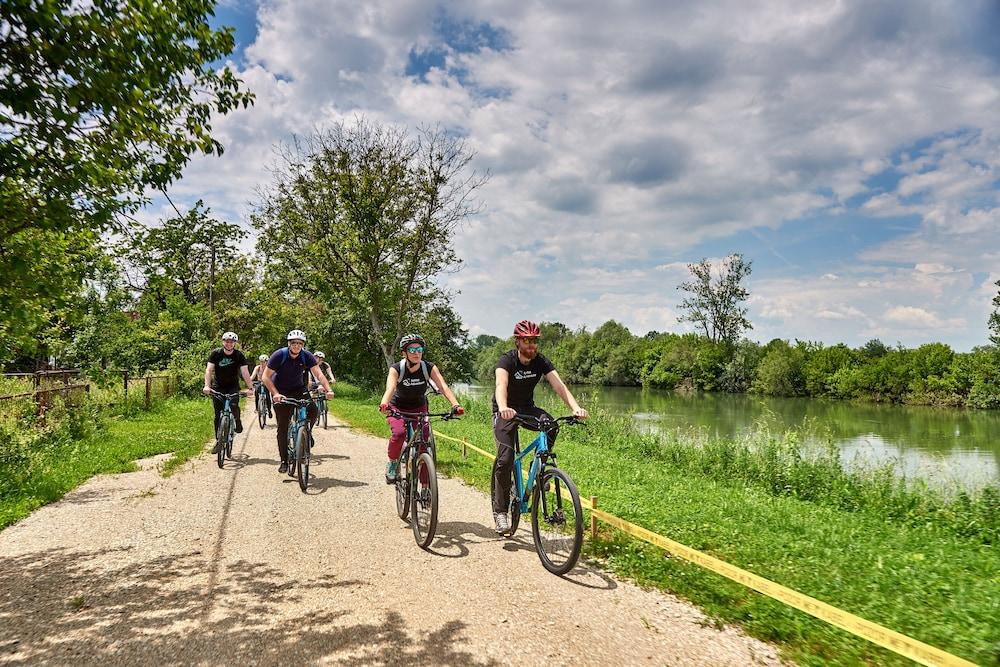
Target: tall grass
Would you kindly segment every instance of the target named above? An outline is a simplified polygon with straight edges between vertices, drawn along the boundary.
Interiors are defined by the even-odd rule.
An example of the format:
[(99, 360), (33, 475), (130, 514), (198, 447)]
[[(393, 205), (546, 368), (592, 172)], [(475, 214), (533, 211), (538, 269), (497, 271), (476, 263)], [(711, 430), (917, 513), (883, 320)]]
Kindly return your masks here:
[[(640, 433), (626, 420), (597, 414), (586, 427), (563, 428), (556, 445), (560, 466), (570, 473), (584, 494), (598, 496), (602, 509), (811, 596), (981, 664), (997, 664), (1000, 653), (1000, 553), (995, 544), (997, 515), (988, 511), (995, 499), (989, 492), (965, 500), (901, 482), (888, 467), (867, 471), (843, 471), (831, 452), (801, 452), (798, 434), (760, 432), (729, 443), (692, 431), (664, 436)], [(909, 664), (904, 659), (723, 578), (604, 527), (599, 540), (585, 543), (586, 553), (626, 577), (682, 595), (720, 621), (739, 623), (751, 634), (780, 644), (789, 658), (808, 665)], [(373, 434), (388, 435), (384, 419), (376, 410), (377, 398), (340, 384), (331, 411)], [(492, 446), (489, 401), (462, 398), (469, 414), (465, 419), (436, 425), (439, 430), (489, 450)], [(461, 477), (483, 490), (489, 489), (490, 462), (474, 453), (464, 459), (455, 445), (439, 439), (439, 471)], [(482, 521), (489, 522), (489, 502), (484, 496)], [(566, 413), (563, 407), (545, 404), (554, 415)]]

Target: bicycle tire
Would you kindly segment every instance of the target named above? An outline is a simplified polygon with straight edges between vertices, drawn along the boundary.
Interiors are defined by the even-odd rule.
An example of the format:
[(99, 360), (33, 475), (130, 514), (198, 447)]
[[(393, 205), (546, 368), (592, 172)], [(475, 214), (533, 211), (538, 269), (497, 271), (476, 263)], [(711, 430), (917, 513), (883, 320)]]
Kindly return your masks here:
[(289, 477), (295, 477), (297, 472), (296, 469), (296, 456), (294, 440), (295, 436), (295, 431), (290, 425), (286, 442), (286, 447), (288, 463), (287, 473)]
[(230, 423), (228, 419), (223, 417), (220, 422), (219, 428), (217, 434), (216, 448), (217, 450), (217, 464), (220, 469), (224, 467), (226, 442), (228, 441)]
[(259, 392), (258, 391), (256, 403), (259, 424), (262, 429), (266, 426), (267, 412), (266, 400), (263, 393)]
[(302, 428), (297, 435), (296, 450), (297, 476), (300, 489), (305, 492), (308, 486), (309, 480), (309, 467), (311, 455), (308, 429)]
[(406, 465), (409, 453), (409, 448), (407, 445), (403, 450), (399, 459), (398, 458), (397, 477), (395, 483), (397, 516), (401, 519), (406, 520), (409, 514), (410, 500), (410, 489), (408, 476), (406, 474)]
[(231, 460), (232, 456), (233, 445), (235, 437), (235, 419), (230, 415), (229, 422), (229, 433), (226, 442), (225, 453), (225, 457)]
[[(571, 478), (563, 471), (554, 467), (543, 470), (533, 491), (531, 511), (532, 532), (536, 550), (545, 569), (556, 575), (566, 574), (576, 565), (581, 551), (583, 538), (583, 514), (578, 492)], [(568, 504), (560, 492), (561, 486), (569, 496)]]
[(324, 399), (322, 410), (322, 423), (324, 430), (328, 429), (328, 408), (327, 403)]
[[(416, 459), (411, 485), (411, 526), (415, 540), (420, 548), (427, 549), (433, 540), (437, 525), (438, 517), (438, 493), (436, 471), (432, 455), (427, 452), (422, 452)], [(421, 500), (423, 491), (420, 487), (421, 470), (426, 470), (427, 478), (427, 500)]]

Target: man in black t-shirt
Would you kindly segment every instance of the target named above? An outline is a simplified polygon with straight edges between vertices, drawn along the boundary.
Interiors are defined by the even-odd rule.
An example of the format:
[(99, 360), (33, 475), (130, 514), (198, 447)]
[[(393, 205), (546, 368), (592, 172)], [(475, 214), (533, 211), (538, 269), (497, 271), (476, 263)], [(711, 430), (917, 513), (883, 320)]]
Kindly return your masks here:
[[(572, 411), (573, 415), (585, 419), (589, 414), (579, 406), (549, 360), (537, 352), (540, 330), (534, 322), (524, 320), (515, 325), (514, 334), (516, 348), (502, 355), (498, 361), (495, 372), (496, 382), (493, 400), (494, 426), (497, 454), (493, 467), (492, 488), (492, 504), (496, 530), (500, 534), (508, 534), (510, 527), (507, 513), (510, 505), (509, 493), (511, 485), (515, 443), (518, 436), (518, 423), (512, 420), (517, 413), (552, 419), (550, 414), (534, 405), (533, 392), (543, 375), (555, 391)], [(550, 444), (554, 444), (554, 436), (550, 436)]]
[[(222, 335), (223, 346), (215, 349), (209, 355), (205, 371), (203, 393), (210, 396), (212, 390), (226, 394), (239, 393), (239, 375), (245, 379), (247, 389), (246, 396), (252, 396), (252, 384), (245, 355), (235, 347), (238, 337), (234, 332), (227, 332)], [(224, 400), (213, 397), (215, 433), (217, 433), (224, 404)], [(242, 432), (242, 426), (239, 402), (238, 398), (230, 403), (235, 418), (237, 434)], [(213, 453), (217, 453), (219, 447), (224, 444), (217, 440)]]

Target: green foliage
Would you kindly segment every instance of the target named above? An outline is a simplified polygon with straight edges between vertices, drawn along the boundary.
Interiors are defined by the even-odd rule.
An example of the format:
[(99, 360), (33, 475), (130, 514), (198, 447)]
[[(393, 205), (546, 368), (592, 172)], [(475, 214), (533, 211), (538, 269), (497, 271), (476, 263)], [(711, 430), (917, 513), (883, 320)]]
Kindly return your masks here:
[(39, 3), (17, 0), (0, 4), (0, 163), (0, 274), (6, 278), (0, 288), (0, 310), (12, 316), (0, 333), (0, 356), (7, 357), (12, 345), (32, 349), (38, 326), (50, 319), (79, 292), (83, 280), (92, 276), (96, 235), (145, 203), (148, 189), (162, 189), (178, 178), (193, 153), (222, 153), (222, 145), (212, 136), (211, 116), (247, 106), (253, 99), (228, 67), (214, 66), (235, 48), (231, 29), (212, 30), (207, 21), (215, 3), (210, 0), (173, 0), (152, 4), (135, 0), (96, 0), (82, 4), (66, 0)]
[(796, 396), (805, 394), (805, 379), (803, 373), (807, 355), (807, 345), (797, 342), (796, 346), (790, 346), (786, 341), (775, 339), (766, 346), (767, 351), (757, 368), (750, 392), (771, 396)]
[(714, 343), (722, 342), (734, 345), (745, 332), (753, 327), (746, 316), (748, 310), (743, 304), (750, 296), (742, 282), (750, 276), (752, 262), (746, 260), (738, 252), (723, 259), (713, 280), (713, 267), (707, 259), (695, 264), (687, 265), (694, 279), (677, 286), (689, 295), (682, 300), (680, 308), (686, 312), (679, 320), (693, 322), (697, 329)]
[(851, 368), (855, 363), (855, 353), (843, 343), (829, 347), (819, 346), (810, 353), (802, 368), (805, 392), (811, 396), (838, 395), (832, 381), (837, 372), (844, 368)]

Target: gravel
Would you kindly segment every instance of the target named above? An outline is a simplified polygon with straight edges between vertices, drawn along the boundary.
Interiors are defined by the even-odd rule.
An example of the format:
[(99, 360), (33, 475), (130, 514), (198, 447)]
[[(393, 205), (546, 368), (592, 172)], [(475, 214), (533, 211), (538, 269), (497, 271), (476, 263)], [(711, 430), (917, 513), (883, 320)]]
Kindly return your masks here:
[(718, 628), (692, 605), (660, 592), (644, 590), (584, 562), (562, 579), (542, 569), (524, 521), (515, 539), (500, 539), (492, 530), (487, 496), (453, 479), (440, 479), (441, 508), (436, 539), (428, 552), (416, 547), (409, 526), (395, 515), (393, 488), (384, 483), (385, 440), (355, 433), (331, 420), (330, 430), (317, 430), (312, 483), (304, 495), (292, 478), (279, 474), (274, 425), (250, 427), (236, 439), (233, 460), (220, 471), (208, 450), (167, 480), (159, 475), (162, 457), (144, 460), (140, 472), (96, 478), (0, 534), (0, 664), (242, 664), (434, 664), (438, 665), (549, 664), (554, 660), (582, 665), (781, 665), (775, 649), (730, 627)]

